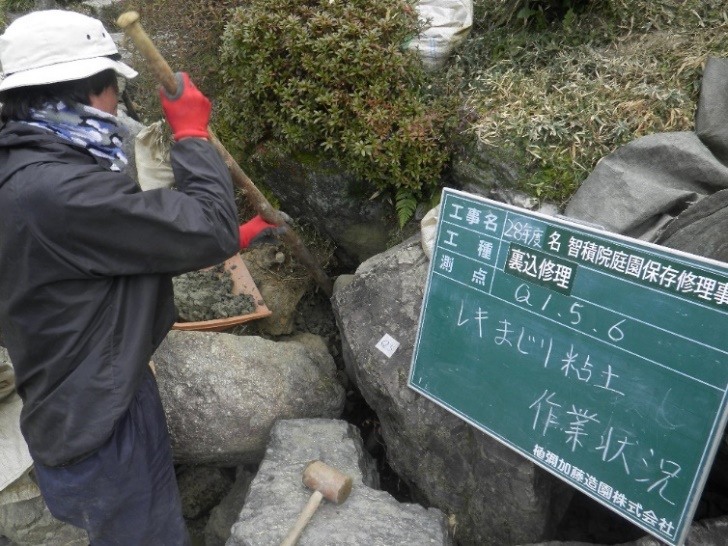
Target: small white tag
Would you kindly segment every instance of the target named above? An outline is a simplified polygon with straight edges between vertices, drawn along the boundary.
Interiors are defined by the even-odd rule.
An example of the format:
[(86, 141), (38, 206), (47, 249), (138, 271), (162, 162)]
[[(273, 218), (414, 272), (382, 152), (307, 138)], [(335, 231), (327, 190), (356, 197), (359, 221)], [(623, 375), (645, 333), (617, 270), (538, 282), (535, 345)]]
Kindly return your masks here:
[(394, 354), (399, 347), (400, 343), (388, 334), (385, 334), (379, 341), (376, 345), (377, 350), (378, 349), (389, 358)]

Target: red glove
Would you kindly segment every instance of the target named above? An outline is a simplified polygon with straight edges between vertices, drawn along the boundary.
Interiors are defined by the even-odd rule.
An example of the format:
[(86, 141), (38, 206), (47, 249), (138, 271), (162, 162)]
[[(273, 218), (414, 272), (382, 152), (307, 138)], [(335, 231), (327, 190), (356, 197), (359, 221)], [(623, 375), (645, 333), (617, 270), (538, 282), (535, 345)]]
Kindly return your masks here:
[(260, 215), (256, 215), (253, 219), (239, 226), (239, 233), (240, 249), (244, 249), (253, 246), (275, 242), (276, 238), (286, 230), (286, 225), (279, 226), (269, 223), (263, 219)]
[(172, 97), (161, 87), (159, 92), (163, 109), (168, 122), (172, 130), (175, 141), (190, 137), (209, 138), (208, 127), (211, 110), (211, 103), (197, 88), (186, 73), (176, 73), (178, 84), (177, 93)]

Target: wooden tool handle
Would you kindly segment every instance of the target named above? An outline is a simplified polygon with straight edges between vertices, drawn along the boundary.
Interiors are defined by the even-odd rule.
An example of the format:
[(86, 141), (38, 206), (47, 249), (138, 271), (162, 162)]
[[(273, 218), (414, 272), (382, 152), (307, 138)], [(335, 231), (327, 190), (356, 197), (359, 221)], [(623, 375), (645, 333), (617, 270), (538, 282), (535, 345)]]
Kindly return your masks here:
[(152, 70), (162, 85), (169, 95), (175, 95), (177, 90), (177, 82), (175, 74), (164, 58), (141, 26), (139, 14), (135, 11), (124, 12), (117, 20), (117, 23), (132, 40), (142, 55), (149, 64)]
[(303, 530), (319, 506), (323, 498), (323, 494), (317, 490), (311, 496), (308, 502), (300, 514), (297, 520), (284, 539), (279, 546), (294, 546), (298, 540)]
[[(123, 13), (116, 22), (132, 40), (155, 74), (166, 91), (171, 95), (177, 94), (177, 80), (174, 72), (141, 26), (138, 13), (133, 11)], [(233, 181), (243, 192), (257, 212), (268, 222), (278, 225), (286, 224), (285, 218), (272, 206), (208, 127), (211, 141), (220, 154), (230, 170)], [(317, 284), (329, 298), (333, 294), (333, 283), (307, 249), (298, 235), (290, 227), (280, 236), (289, 247), (296, 258), (309, 272)]]

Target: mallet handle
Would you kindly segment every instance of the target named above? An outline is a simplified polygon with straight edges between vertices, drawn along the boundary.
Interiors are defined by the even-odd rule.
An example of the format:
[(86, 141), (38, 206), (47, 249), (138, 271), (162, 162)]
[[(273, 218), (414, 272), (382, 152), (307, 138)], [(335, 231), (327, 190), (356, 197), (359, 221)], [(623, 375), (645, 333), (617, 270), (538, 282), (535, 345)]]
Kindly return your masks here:
[(135, 11), (124, 12), (118, 19), (117, 23), (128, 36), (130, 37), (141, 54), (149, 64), (152, 70), (168, 94), (175, 95), (177, 90), (177, 81), (174, 73), (169, 65), (146, 33), (139, 21), (139, 14)]
[(311, 496), (308, 502), (300, 514), (297, 520), (284, 539), (280, 546), (294, 546), (298, 540), (303, 530), (319, 506), (323, 498), (323, 494), (317, 490)]
[[(146, 33), (139, 21), (139, 14), (133, 11), (123, 13), (116, 22), (132, 40), (141, 54), (147, 61), (163, 87), (169, 94), (174, 95), (177, 90), (177, 82), (174, 72)], [(257, 212), (266, 220), (277, 225), (284, 225), (286, 220), (268, 201), (209, 128), (208, 129), (211, 141), (218, 151), (229, 168), (234, 183), (241, 189)], [(289, 227), (280, 236), (289, 247), (296, 258), (309, 272), (315, 281), (328, 297), (332, 297), (333, 289), (333, 283), (313, 257), (305, 246), (303, 242), (293, 229)]]

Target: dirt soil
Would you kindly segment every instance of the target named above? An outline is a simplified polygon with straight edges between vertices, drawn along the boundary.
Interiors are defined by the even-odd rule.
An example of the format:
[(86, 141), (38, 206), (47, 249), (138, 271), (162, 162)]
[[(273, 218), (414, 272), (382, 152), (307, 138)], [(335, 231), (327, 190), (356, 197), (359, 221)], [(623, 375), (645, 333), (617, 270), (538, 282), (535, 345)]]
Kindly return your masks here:
[(203, 321), (249, 314), (254, 312), (256, 308), (255, 300), (250, 294), (233, 295), (232, 291), (233, 282), (229, 272), (225, 271), (222, 264), (212, 268), (188, 273), (173, 278), (175, 303), (181, 321), (190, 322)]

